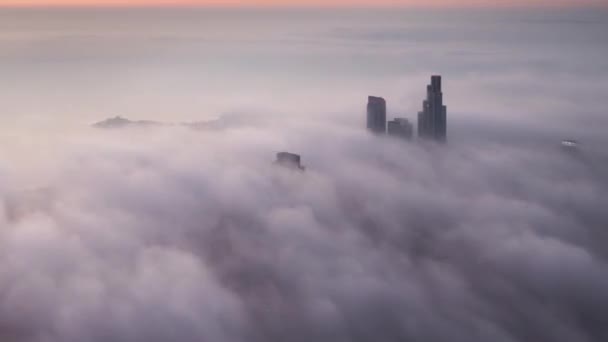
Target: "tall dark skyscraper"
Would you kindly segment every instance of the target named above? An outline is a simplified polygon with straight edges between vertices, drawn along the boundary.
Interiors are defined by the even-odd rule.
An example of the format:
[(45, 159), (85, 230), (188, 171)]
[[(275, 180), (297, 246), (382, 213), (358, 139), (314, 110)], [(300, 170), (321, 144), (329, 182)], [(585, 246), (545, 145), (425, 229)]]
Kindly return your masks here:
[(411, 140), (413, 135), (413, 126), (409, 120), (405, 118), (396, 118), (393, 120), (388, 122), (387, 131), (388, 135), (402, 139)]
[(386, 101), (380, 97), (368, 96), (367, 113), (367, 128), (372, 132), (378, 134), (386, 134)]
[(423, 110), (418, 113), (418, 136), (422, 138), (433, 139), (441, 142), (445, 142), (447, 138), (447, 107), (443, 105), (442, 81), (440, 76), (431, 76), (431, 84), (427, 86), (427, 96), (423, 103)]

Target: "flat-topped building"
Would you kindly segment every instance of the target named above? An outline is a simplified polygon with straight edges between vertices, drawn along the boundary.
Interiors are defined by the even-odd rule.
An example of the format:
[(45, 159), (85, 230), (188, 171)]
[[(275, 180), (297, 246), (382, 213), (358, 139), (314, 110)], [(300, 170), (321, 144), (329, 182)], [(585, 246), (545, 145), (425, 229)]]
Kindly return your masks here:
[(372, 132), (376, 134), (386, 134), (386, 101), (382, 97), (368, 96), (367, 113), (367, 129)]
[(301, 164), (301, 156), (297, 154), (286, 152), (280, 152), (276, 154), (276, 159), (275, 163), (280, 166), (292, 169), (301, 170), (305, 169)]
[(389, 136), (395, 137), (408, 140), (411, 140), (413, 136), (413, 125), (408, 119), (404, 118), (396, 118), (393, 120), (388, 122), (387, 128), (387, 132)]

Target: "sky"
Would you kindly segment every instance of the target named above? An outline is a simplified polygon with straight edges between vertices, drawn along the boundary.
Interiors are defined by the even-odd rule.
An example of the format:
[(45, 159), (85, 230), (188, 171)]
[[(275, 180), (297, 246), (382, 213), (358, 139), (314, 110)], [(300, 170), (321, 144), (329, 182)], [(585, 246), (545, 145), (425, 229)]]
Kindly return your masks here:
[(427, 7), (525, 7), (531, 6), (566, 7), (607, 6), (608, 1), (604, 0), (489, 0), (372, 0), (178, 0), (174, 1), (164, 0), (47, 0), (0, 0), (0, 6), (114, 6), (179, 5), (212, 6), (404, 6)]

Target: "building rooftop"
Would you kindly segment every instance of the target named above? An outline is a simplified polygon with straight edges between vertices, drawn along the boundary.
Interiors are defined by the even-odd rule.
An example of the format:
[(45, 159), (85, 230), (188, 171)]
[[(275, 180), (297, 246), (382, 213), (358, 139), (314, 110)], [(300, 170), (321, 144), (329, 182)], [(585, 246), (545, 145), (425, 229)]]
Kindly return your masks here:
[(275, 164), (284, 167), (292, 169), (301, 170), (305, 169), (301, 164), (301, 157), (300, 155), (288, 152), (279, 152), (276, 156)]

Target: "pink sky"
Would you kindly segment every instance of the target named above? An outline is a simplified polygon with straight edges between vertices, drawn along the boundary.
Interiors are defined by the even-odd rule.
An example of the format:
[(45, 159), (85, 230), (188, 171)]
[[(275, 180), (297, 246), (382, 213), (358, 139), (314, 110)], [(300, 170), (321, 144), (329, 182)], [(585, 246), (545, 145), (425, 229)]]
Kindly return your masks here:
[(373, 6), (377, 5), (388, 6), (414, 6), (451, 7), (466, 7), (470, 6), (479, 7), (543, 6), (555, 7), (568, 6), (608, 6), (608, 0), (0, 0), (0, 6), (32, 6), (41, 5), (45, 6), (54, 5), (92, 5), (96, 6), (111, 5), (139, 6), (146, 5), (180, 5), (225, 6), (339, 6)]

